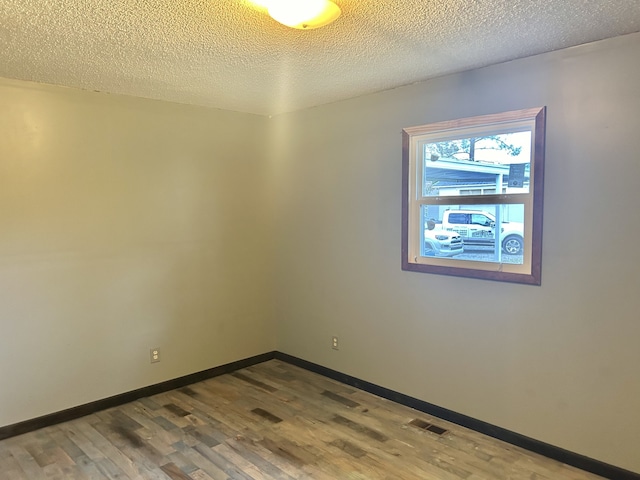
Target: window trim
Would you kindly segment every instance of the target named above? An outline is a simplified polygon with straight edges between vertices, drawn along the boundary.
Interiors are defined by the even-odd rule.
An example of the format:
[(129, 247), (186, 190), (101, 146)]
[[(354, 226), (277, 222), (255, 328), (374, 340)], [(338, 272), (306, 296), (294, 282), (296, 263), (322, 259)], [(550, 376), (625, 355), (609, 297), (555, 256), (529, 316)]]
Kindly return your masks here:
[[(434, 123), (414, 127), (404, 128), (402, 132), (402, 198), (401, 245), (402, 269), (408, 271), (449, 275), (535, 285), (541, 285), (542, 241), (544, 177), (546, 106)], [(515, 125), (528, 123), (532, 124), (532, 147), (529, 194), (525, 203), (531, 204), (531, 222), (530, 247), (525, 252), (528, 271), (524, 273), (504, 272), (500, 268), (496, 270), (468, 267), (469, 262), (462, 262), (466, 266), (458, 266), (461, 262), (455, 259), (438, 258), (427, 264), (410, 262), (410, 210), (418, 201), (412, 203), (410, 182), (416, 182), (416, 160), (412, 161), (412, 148), (414, 157), (418, 137), (426, 135), (434, 136), (434, 142), (467, 137), (461, 136), (469, 130), (473, 132), (494, 131), (503, 124), (506, 130)], [(507, 195), (495, 194), (482, 197), (500, 204), (497, 200), (505, 200)], [(456, 202), (464, 200), (464, 196), (446, 197)]]

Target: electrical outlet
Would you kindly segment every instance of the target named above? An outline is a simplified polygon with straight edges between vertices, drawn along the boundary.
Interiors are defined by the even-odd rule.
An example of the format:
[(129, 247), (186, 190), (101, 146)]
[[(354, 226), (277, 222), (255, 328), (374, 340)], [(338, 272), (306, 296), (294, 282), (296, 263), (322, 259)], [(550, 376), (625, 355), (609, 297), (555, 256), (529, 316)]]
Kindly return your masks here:
[(339, 349), (338, 338), (337, 336), (333, 336), (332, 339), (332, 349), (337, 350)]
[(160, 361), (160, 349), (158, 348), (152, 348), (150, 351), (150, 359), (151, 363), (156, 363)]

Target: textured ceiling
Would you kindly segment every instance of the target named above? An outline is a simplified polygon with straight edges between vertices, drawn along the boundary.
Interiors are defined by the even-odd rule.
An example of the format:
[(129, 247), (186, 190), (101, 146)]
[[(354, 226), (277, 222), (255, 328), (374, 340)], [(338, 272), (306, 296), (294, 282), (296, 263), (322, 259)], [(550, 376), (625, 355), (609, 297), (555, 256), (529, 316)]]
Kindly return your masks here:
[(292, 111), (404, 85), (434, 77), (633, 32), (640, 31), (640, 0), (335, 0), (343, 14), (335, 23), (317, 30), (303, 31), (289, 29), (272, 20), (262, 8), (246, 0), (0, 0), (0, 76), (4, 77), (267, 115)]

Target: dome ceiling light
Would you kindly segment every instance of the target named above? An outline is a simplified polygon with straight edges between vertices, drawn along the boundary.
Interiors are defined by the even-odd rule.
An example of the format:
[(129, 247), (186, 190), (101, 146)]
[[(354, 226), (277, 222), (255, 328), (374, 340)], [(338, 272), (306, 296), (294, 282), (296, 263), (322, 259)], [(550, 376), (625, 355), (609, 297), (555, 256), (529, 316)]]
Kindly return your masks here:
[(313, 29), (327, 25), (333, 22), (341, 15), (341, 8), (330, 0), (270, 0), (267, 2), (267, 9), (270, 16), (276, 21), (292, 28), (301, 29)]

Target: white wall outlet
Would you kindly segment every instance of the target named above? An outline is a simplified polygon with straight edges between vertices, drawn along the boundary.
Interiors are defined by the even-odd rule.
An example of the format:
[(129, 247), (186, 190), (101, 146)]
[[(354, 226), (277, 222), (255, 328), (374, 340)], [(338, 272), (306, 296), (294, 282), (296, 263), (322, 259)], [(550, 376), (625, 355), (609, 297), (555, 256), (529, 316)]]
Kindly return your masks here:
[(160, 349), (158, 348), (152, 348), (150, 351), (150, 359), (151, 363), (156, 363), (160, 361)]
[(339, 349), (338, 337), (337, 336), (333, 336), (332, 339), (332, 349), (337, 350)]

